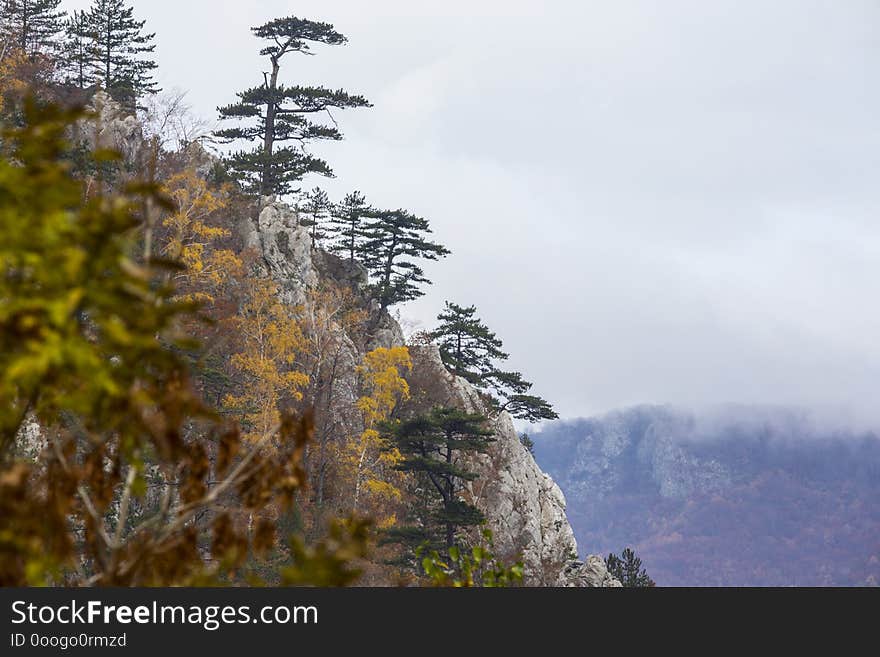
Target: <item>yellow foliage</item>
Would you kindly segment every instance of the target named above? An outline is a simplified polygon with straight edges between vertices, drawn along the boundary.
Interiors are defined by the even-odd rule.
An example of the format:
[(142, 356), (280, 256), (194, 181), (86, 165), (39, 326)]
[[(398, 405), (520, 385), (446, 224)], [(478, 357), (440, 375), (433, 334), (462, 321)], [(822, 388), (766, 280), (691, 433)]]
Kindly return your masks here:
[(227, 395), (224, 401), (225, 405), (240, 410), (251, 437), (259, 438), (276, 425), (281, 416), (280, 407), (284, 402), (297, 401), (302, 398), (301, 389), (309, 383), (309, 377), (294, 368), (298, 355), (305, 346), (305, 338), (291, 308), (280, 302), (277, 284), (265, 279), (250, 279), (247, 299), (233, 323), (242, 343), (242, 350), (231, 357), (230, 364), (241, 376), (240, 393)]
[(210, 303), (214, 301), (214, 291), (234, 276), (241, 273), (243, 262), (231, 250), (214, 248), (214, 243), (231, 235), (227, 228), (210, 225), (209, 220), (212, 215), (228, 205), (229, 189), (225, 186), (215, 190), (191, 168), (169, 178), (165, 186), (165, 192), (175, 201), (176, 211), (166, 216), (162, 223), (168, 234), (163, 250), (163, 255), (180, 261), (186, 267), (178, 278), (177, 284), (189, 292), (188, 297), (194, 300)]
[[(399, 402), (409, 399), (410, 391), (404, 373), (412, 370), (412, 363), (408, 349), (404, 347), (376, 349), (365, 356), (364, 362), (357, 370), (362, 379), (365, 394), (358, 400), (357, 406), (363, 416), (364, 430), (362, 434), (351, 441), (349, 458), (354, 461), (355, 479), (354, 510), (358, 510), (364, 488), (374, 497), (387, 500), (401, 500), (401, 492), (394, 482), (401, 475), (392, 468), (403, 458), (396, 450), (389, 450), (376, 427), (389, 418)], [(381, 525), (394, 524), (393, 516), (378, 519)]]
[(366, 354), (364, 362), (357, 370), (364, 380), (364, 387), (367, 394), (360, 398), (357, 405), (364, 417), (365, 426), (370, 430), (379, 422), (386, 420), (399, 401), (409, 399), (409, 387), (401, 372), (412, 370), (412, 363), (408, 349), (404, 347), (395, 347), (390, 349), (380, 348)]
[(11, 48), (4, 53), (0, 65), (0, 112), (4, 111), (9, 104), (10, 97), (21, 97), (28, 91), (28, 83), (21, 78), (21, 67), (27, 63), (28, 57), (19, 49)]

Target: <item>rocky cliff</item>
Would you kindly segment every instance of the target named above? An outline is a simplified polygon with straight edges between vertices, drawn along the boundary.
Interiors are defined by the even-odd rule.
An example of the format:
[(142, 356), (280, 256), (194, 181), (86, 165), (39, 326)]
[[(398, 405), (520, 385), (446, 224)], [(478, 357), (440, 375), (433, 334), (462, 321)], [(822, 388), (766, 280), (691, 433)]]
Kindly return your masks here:
[(128, 168), (134, 168), (138, 166), (144, 150), (145, 137), (143, 127), (137, 117), (126, 111), (104, 91), (99, 91), (92, 96), (87, 109), (94, 117), (80, 121), (72, 138), (74, 142), (93, 151), (100, 150), (116, 151)]
[[(559, 487), (537, 465), (533, 457), (521, 444), (509, 414), (502, 413), (492, 418), (497, 440), (488, 455), (481, 455), (471, 466), (481, 475), (469, 490), (475, 504), (484, 512), (495, 538), (496, 550), (502, 557), (522, 557), (531, 585), (611, 586), (617, 584), (608, 574), (601, 559), (587, 559), (586, 563), (577, 561), (577, 546), (571, 526), (565, 514), (565, 499)], [(346, 335), (348, 368), (354, 378), (354, 366), (370, 348), (404, 346), (404, 334), (396, 321), (368, 298), (366, 272), (356, 264), (349, 263), (313, 246), (307, 229), (299, 225), (296, 211), (273, 198), (266, 198), (256, 220), (244, 217), (239, 228), (245, 245), (256, 252), (261, 271), (276, 281), (286, 302), (299, 305), (308, 303), (309, 291), (327, 283), (348, 288), (360, 297), (370, 316), (371, 335), (363, 349)], [(475, 389), (467, 382), (450, 374), (441, 362), (438, 349), (432, 345), (411, 347), (414, 367), (412, 377), (421, 381), (420, 388), (431, 390), (431, 398), (424, 403), (452, 405), (472, 412), (488, 413)], [(341, 387), (355, 391), (355, 381)]]
[[(575, 537), (565, 512), (566, 501), (559, 487), (538, 466), (530, 453), (521, 445), (509, 414), (503, 413), (492, 418), (497, 438), (489, 455), (479, 457), (472, 466), (481, 476), (470, 489), (475, 504), (483, 511), (494, 534), (497, 552), (506, 557), (522, 557), (530, 585), (552, 586), (620, 586), (608, 573), (601, 558), (590, 557), (578, 562)], [(328, 285), (349, 289), (367, 313), (370, 332), (364, 345), (336, 327), (336, 366), (344, 373), (334, 389), (332, 403), (341, 408), (352, 408), (358, 392), (355, 369), (367, 351), (380, 347), (402, 346), (406, 341), (398, 323), (369, 296), (367, 275), (363, 268), (314, 247), (307, 228), (300, 226), (294, 209), (272, 197), (264, 198), (255, 217), (242, 217), (237, 228), (245, 248), (255, 254), (259, 272), (275, 281), (285, 302), (308, 309), (311, 293)], [(120, 152), (129, 168), (136, 168), (144, 150), (144, 131), (135, 118), (126, 114), (109, 97), (99, 92), (91, 103), (98, 120), (84, 123), (77, 138), (92, 148), (111, 148)], [(435, 346), (412, 347), (414, 366), (413, 377), (431, 381), (432, 402), (452, 405), (486, 414), (476, 390), (467, 382), (446, 372)], [(195, 169), (207, 175), (218, 161), (195, 143), (185, 153)]]

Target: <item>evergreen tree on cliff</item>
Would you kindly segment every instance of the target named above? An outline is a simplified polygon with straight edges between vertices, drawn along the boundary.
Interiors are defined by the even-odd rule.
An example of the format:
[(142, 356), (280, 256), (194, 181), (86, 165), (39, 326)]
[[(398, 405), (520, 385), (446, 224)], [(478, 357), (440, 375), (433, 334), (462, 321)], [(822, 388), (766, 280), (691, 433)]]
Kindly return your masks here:
[(414, 544), (427, 543), (433, 548), (443, 548), (447, 551), (456, 544), (456, 534), (460, 529), (481, 524), (486, 520), (483, 514), (474, 506), (460, 498), (465, 484), (479, 477), (460, 463), (462, 455), (486, 453), (494, 439), (492, 431), (486, 428), (487, 417), (466, 413), (457, 409), (439, 408), (428, 413), (394, 425), (386, 437), (389, 449), (396, 449), (402, 457), (395, 469), (414, 474), (424, 480), (427, 493), (429, 498), (424, 505), (413, 507), (413, 524), (400, 526), (389, 532), (391, 541)]
[(135, 106), (138, 99), (148, 94), (154, 94), (160, 91), (152, 76), (158, 64), (150, 57), (155, 51), (155, 33), (144, 33), (145, 21), (135, 20), (133, 8), (126, 5), (125, 0), (95, 0), (86, 16), (82, 34), (92, 40), (87, 56), (92, 75), (115, 100), (131, 108)]
[(618, 556), (612, 553), (607, 556), (606, 563), (609, 573), (621, 582), (624, 587), (633, 588), (654, 587), (655, 583), (650, 577), (642, 566), (641, 559), (637, 557), (633, 550), (627, 548)]
[(452, 373), (465, 379), (487, 395), (495, 408), (500, 411), (506, 411), (515, 417), (532, 422), (550, 419), (558, 419), (558, 415), (547, 401), (529, 393), (534, 384), (525, 381), (520, 373), (503, 371), (497, 367), (496, 362), (508, 360), (509, 355), (502, 350), (503, 342), (476, 315), (477, 307), (463, 307), (447, 301), (444, 311), (438, 317), (440, 324), (429, 336), (438, 344), (443, 362)]
[(93, 62), (97, 59), (95, 45), (95, 38), (85, 11), (74, 11), (69, 17), (65, 26), (65, 36), (62, 60), (68, 83), (83, 89), (99, 81), (94, 72)]
[(330, 215), (331, 203), (326, 192), (316, 186), (312, 191), (305, 194), (298, 207), (301, 225), (309, 227), (313, 246), (326, 237), (325, 228)]
[(2, 34), (6, 47), (14, 43), (26, 56), (33, 57), (40, 53), (53, 54), (59, 49), (64, 30), (65, 12), (60, 8), (61, 0), (2, 0), (0, 7), (0, 24), (2, 24)]
[(322, 87), (286, 86), (280, 82), (281, 61), (290, 53), (310, 54), (311, 44), (342, 45), (348, 40), (331, 25), (287, 16), (252, 29), (254, 34), (268, 44), (259, 54), (268, 58), (271, 70), (264, 73), (263, 84), (238, 93), (238, 102), (218, 109), (221, 120), (236, 120), (241, 124), (237, 127), (221, 130), (215, 134), (226, 142), (243, 141), (255, 144), (253, 148), (235, 153), (229, 158), (229, 166), (247, 190), (261, 195), (288, 194), (294, 191), (293, 184), (311, 172), (332, 177), (332, 170), (326, 162), (305, 152), (305, 147), (309, 142), (320, 140), (339, 140), (343, 137), (337, 126), (315, 122), (311, 117), (337, 109), (369, 107), (369, 102), (364, 97)]
[(342, 202), (333, 205), (330, 221), (332, 231), (336, 240), (329, 248), (332, 252), (353, 262), (358, 255), (362, 256), (363, 230), (363, 221), (371, 211), (363, 194), (356, 191), (347, 195)]
[(428, 221), (399, 208), (392, 211), (370, 211), (362, 233), (364, 240), (362, 245), (363, 263), (372, 277), (374, 296), (378, 299), (383, 310), (393, 305), (425, 296), (420, 286), (430, 283), (421, 267), (414, 260), (438, 260), (451, 252), (441, 245), (428, 240), (427, 236), (432, 232)]

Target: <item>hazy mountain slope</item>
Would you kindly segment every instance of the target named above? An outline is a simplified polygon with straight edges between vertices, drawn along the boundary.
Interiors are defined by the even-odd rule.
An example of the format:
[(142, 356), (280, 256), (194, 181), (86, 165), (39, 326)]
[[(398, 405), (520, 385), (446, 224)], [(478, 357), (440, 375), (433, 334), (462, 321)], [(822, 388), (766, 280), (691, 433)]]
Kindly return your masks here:
[(568, 513), (579, 543), (606, 552), (632, 545), (659, 585), (859, 585), (880, 582), (880, 441), (874, 434), (857, 434), (818, 427), (804, 414), (791, 410), (736, 408), (700, 416), (665, 408), (640, 407), (597, 418), (551, 424), (535, 436), (537, 462), (558, 482), (568, 500)]

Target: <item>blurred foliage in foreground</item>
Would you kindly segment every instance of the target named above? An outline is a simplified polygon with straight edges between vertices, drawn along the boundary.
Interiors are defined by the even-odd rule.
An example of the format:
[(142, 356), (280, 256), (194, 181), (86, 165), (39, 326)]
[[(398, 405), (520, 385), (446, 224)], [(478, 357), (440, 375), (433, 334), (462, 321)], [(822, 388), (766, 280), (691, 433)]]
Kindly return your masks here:
[(469, 588), (473, 587), (496, 588), (515, 586), (522, 583), (524, 571), (522, 562), (508, 565), (500, 561), (493, 553), (493, 538), (490, 530), (483, 530), (481, 543), (470, 548), (455, 546), (448, 549), (448, 558), (442, 557), (438, 551), (421, 548), (417, 549), (417, 555), (421, 560), (420, 564), (430, 584), (437, 587)]
[[(355, 581), (366, 550), (367, 524), (356, 519), (335, 521), (327, 536), (307, 546), (296, 536), (285, 549), (277, 536), (278, 519), (291, 510), (305, 482), (301, 459), (313, 432), (311, 415), (285, 416), (258, 436), (242, 437), (236, 424), (224, 419), (202, 401), (190, 381), (190, 363), (181, 355), (197, 347), (180, 328), (198, 310), (192, 301), (176, 296), (171, 282), (180, 265), (154, 256), (149, 236), (159, 214), (175, 210), (156, 184), (135, 182), (116, 192), (99, 184), (88, 189), (71, 172), (66, 136), (83, 113), (27, 102), (22, 127), (3, 131), (0, 164), (0, 585), (195, 585), (245, 582), (259, 585), (252, 562), (271, 551), (286, 550), (285, 566), (269, 576), (269, 582), (341, 586)], [(28, 441), (38, 448), (28, 457), (16, 452)], [(97, 164), (113, 160), (112, 153), (94, 153)]]

